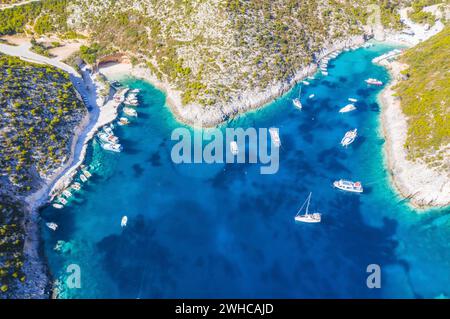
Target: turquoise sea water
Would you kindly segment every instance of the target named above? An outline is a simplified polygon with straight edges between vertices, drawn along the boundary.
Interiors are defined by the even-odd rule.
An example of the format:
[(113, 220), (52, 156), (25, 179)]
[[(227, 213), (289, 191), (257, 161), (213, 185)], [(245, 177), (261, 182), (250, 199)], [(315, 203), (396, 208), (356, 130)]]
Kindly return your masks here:
[[(369, 88), (362, 80), (372, 76), (386, 82), (390, 79), (385, 69), (371, 64), (371, 59), (391, 49), (387, 44), (369, 48), (344, 53), (329, 64), (330, 77), (319, 77), (302, 88), (303, 111), (292, 107), (291, 99), (297, 95), (299, 87), (262, 109), (241, 116), (221, 127), (279, 127), (282, 146), (280, 153), (280, 169), (276, 175), (259, 175), (260, 164), (174, 164), (169, 155), (175, 142), (170, 139), (172, 130), (181, 126), (166, 107), (164, 94), (145, 82), (134, 79), (122, 80), (128, 87), (141, 89), (139, 115), (129, 127), (118, 127), (115, 131), (125, 149), (121, 154), (104, 152), (95, 141), (91, 143), (86, 161), (94, 175), (63, 211), (46, 206), (41, 212), (44, 249), (51, 272), (61, 283), (61, 298), (140, 298), (253, 297), (320, 298), (361, 297), (404, 298), (450, 296), (450, 209), (421, 212), (414, 210), (392, 190), (384, 163), (383, 140), (380, 130), (380, 109), (376, 97), (381, 88)], [(292, 219), (310, 191), (314, 192), (311, 205), (323, 213), (321, 224), (297, 224)], [(361, 180), (366, 193), (359, 195), (345, 193), (332, 189), (332, 181), (341, 178)], [(81, 289), (69, 289), (65, 283), (66, 267), (77, 263), (81, 269)], [(381, 268), (381, 289), (368, 289), (366, 266), (377, 263)], [(340, 147), (339, 142), (345, 131), (358, 127), (359, 137), (347, 150)], [(358, 97), (357, 110), (346, 114), (336, 112), (347, 103), (347, 97)], [(43, 225), (51, 220), (59, 224), (59, 230), (53, 233)], [(128, 227), (122, 229), (119, 223), (123, 214), (129, 217)], [(66, 241), (65, 251), (54, 251), (58, 240)], [(313, 92), (316, 98), (307, 99)]]

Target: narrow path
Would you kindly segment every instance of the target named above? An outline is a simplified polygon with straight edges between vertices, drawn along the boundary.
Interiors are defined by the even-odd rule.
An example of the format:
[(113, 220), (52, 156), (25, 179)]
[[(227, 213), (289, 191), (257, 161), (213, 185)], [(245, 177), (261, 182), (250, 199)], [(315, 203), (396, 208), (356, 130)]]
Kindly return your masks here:
[(41, 64), (51, 65), (68, 73), (74, 86), (82, 98), (88, 109), (88, 117), (87, 122), (82, 130), (78, 132), (74, 132), (75, 136), (74, 143), (72, 146), (70, 157), (66, 164), (54, 173), (52, 177), (48, 179), (40, 190), (28, 196), (26, 200), (31, 207), (35, 208), (39, 206), (48, 199), (48, 194), (64, 186), (68, 181), (67, 177), (72, 172), (77, 169), (84, 159), (88, 142), (94, 135), (98, 128), (112, 121), (116, 118), (118, 104), (111, 99), (103, 104), (102, 99), (98, 94), (99, 83), (96, 82), (94, 74), (84, 64), (80, 70), (81, 74), (72, 67), (54, 58), (45, 57), (30, 51), (31, 45), (29, 42), (18, 46), (13, 46), (4, 44), (0, 44), (0, 52), (9, 55), (18, 57), (26, 61)]
[(0, 10), (2, 10), (15, 7), (17, 6), (21, 6), (26, 4), (34, 2), (38, 2), (42, 0), (27, 0), (29, 1), (25, 1), (11, 4), (6, 4), (0, 5)]

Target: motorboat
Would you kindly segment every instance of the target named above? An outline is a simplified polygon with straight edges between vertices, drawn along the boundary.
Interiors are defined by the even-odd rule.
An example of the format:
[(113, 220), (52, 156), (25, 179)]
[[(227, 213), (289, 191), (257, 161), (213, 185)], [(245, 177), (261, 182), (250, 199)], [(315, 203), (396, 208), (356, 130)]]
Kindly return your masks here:
[(236, 141), (231, 141), (230, 144), (230, 150), (233, 155), (237, 155), (239, 153), (239, 149)]
[(269, 128), (269, 133), (271, 137), (271, 139), (274, 145), (277, 147), (281, 146), (281, 141), (279, 136), (278, 129), (273, 127)]
[(368, 78), (370, 79), (366, 79), (365, 82), (370, 85), (381, 86), (383, 85), (383, 82), (374, 78)]
[(354, 182), (346, 180), (341, 179), (337, 181), (334, 181), (333, 186), (339, 189), (350, 192), (362, 193), (363, 192), (363, 188), (360, 182)]
[(121, 227), (126, 227), (127, 225), (128, 218), (127, 216), (123, 216), (121, 220)]
[(57, 230), (58, 226), (56, 223), (50, 222), (45, 224), (47, 225), (46, 226), (52, 230), (55, 231)]
[(347, 131), (345, 135), (344, 136), (341, 141), (341, 145), (345, 147), (353, 143), (357, 136), (357, 130), (356, 128), (353, 130)]
[(345, 113), (350, 112), (354, 110), (356, 110), (356, 108), (354, 104), (347, 104), (346, 106), (342, 107), (339, 111), (339, 113)]

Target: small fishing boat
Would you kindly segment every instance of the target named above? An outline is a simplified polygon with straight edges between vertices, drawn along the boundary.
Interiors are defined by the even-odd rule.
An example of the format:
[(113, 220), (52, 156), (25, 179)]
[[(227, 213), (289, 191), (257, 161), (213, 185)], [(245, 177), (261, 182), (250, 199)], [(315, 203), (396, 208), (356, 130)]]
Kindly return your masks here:
[(134, 89), (129, 92), (131, 93), (139, 93), (140, 91), (140, 89)]
[(82, 173), (80, 175), (80, 179), (83, 183), (87, 182), (87, 180), (86, 176)]
[(315, 97), (315, 94), (311, 94), (311, 96), (310, 94), (308, 98), (311, 99)]
[(66, 199), (62, 197), (58, 197), (58, 202), (64, 205), (68, 204), (67, 203), (67, 200)]
[(281, 146), (281, 141), (279, 136), (278, 129), (273, 127), (268, 129), (271, 137), (271, 139), (274, 145), (277, 147)]
[(129, 118), (124, 117), (121, 117), (117, 123), (117, 124), (121, 126), (127, 125), (131, 122), (127, 119)]
[[(298, 222), (313, 223), (317, 223), (321, 222), (321, 214), (316, 212), (315, 212), (311, 214), (309, 212), (309, 207), (312, 194), (311, 191), (309, 195), (307, 198), (300, 209), (297, 213), (294, 219)], [(305, 214), (302, 215), (301, 213), (306, 204)]]
[(57, 230), (58, 226), (56, 223), (50, 222), (45, 224), (47, 225), (46, 226), (52, 230), (55, 231)]
[(368, 78), (370, 79), (366, 79), (365, 82), (370, 85), (381, 86), (383, 85), (383, 82), (374, 78)]
[(347, 131), (345, 135), (344, 136), (341, 141), (341, 145), (344, 147), (346, 147), (352, 143), (353, 143), (357, 136), (357, 130), (356, 128), (353, 130)]
[(349, 104), (345, 106), (339, 110), (339, 113), (345, 113), (350, 112), (354, 110), (356, 110), (356, 108), (354, 104)]
[(64, 193), (62, 194), (68, 198), (69, 198), (73, 195), (72, 194), (69, 190), (65, 190), (61, 193)]
[(230, 150), (233, 155), (237, 155), (239, 153), (239, 149), (236, 141), (231, 141), (230, 144)]
[(307, 85), (311, 85), (309, 84), (311, 83), (305, 80), (302, 81), (303, 84), (309, 86)]
[(348, 102), (349, 101), (353, 103), (355, 103), (359, 101), (355, 98), (348, 98)]
[(363, 188), (360, 182), (354, 182), (346, 180), (341, 179), (337, 181), (334, 181), (333, 186), (339, 189), (350, 192), (362, 193), (363, 192)]
[(82, 188), (81, 187), (80, 183), (76, 182), (72, 185), (71, 184), (71, 188), (77, 191), (78, 191)]
[(326, 71), (323, 71), (321, 72), (323, 76), (327, 76), (330, 74)]
[(62, 204), (58, 203), (53, 203), (52, 206), (57, 209), (62, 209), (64, 206)]
[(123, 110), (126, 115), (137, 117), (137, 111), (133, 109), (128, 107), (124, 107)]
[(121, 220), (121, 227), (126, 227), (127, 225), (128, 218), (127, 216), (123, 216)]

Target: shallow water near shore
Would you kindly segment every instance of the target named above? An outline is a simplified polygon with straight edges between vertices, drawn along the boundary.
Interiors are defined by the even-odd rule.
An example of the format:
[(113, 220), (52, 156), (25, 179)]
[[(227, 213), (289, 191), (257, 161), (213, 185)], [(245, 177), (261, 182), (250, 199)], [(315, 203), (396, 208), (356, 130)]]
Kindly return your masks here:
[[(329, 298), (352, 297), (356, 298), (441, 297), (450, 296), (450, 209), (421, 212), (414, 210), (392, 190), (384, 163), (383, 144), (380, 127), (380, 109), (376, 97), (381, 88), (368, 87), (363, 79), (374, 77), (386, 82), (390, 79), (386, 70), (371, 63), (371, 59), (393, 48), (384, 44), (373, 47), (344, 53), (330, 62), (328, 78), (319, 76), (308, 86), (302, 86), (302, 112), (293, 107), (291, 99), (297, 96), (300, 85), (268, 106), (232, 120), (221, 127), (264, 128), (278, 126), (282, 142), (279, 172), (273, 175), (260, 175), (260, 164), (174, 164), (169, 156), (175, 142), (170, 139), (172, 130), (180, 126), (164, 104), (165, 96), (148, 83), (134, 79), (122, 80), (128, 87), (141, 89), (139, 117), (126, 127), (117, 127), (115, 131), (125, 149), (121, 154), (104, 152), (94, 140), (90, 145), (85, 163), (94, 175), (67, 207), (59, 211), (49, 206), (41, 210), (44, 248), (51, 274), (60, 281), (60, 298), (254, 298)], [(311, 190), (313, 194), (311, 206), (323, 213), (321, 224), (297, 224), (293, 217)], [(360, 180), (366, 188), (362, 195), (344, 193), (332, 188), (332, 181), (340, 178)], [(366, 284), (368, 264), (378, 264), (381, 268), (381, 289), (369, 289)], [(81, 270), (81, 289), (70, 289), (65, 281), (69, 264), (78, 264)], [(359, 135), (354, 144), (344, 150), (339, 144), (344, 132), (357, 127)], [(358, 98), (357, 110), (346, 114), (337, 113), (350, 97)], [(59, 229), (54, 233), (44, 226), (47, 221), (57, 222)], [(128, 215), (128, 226), (122, 230), (119, 223), (123, 215)], [(64, 252), (53, 250), (59, 240), (65, 241)]]

